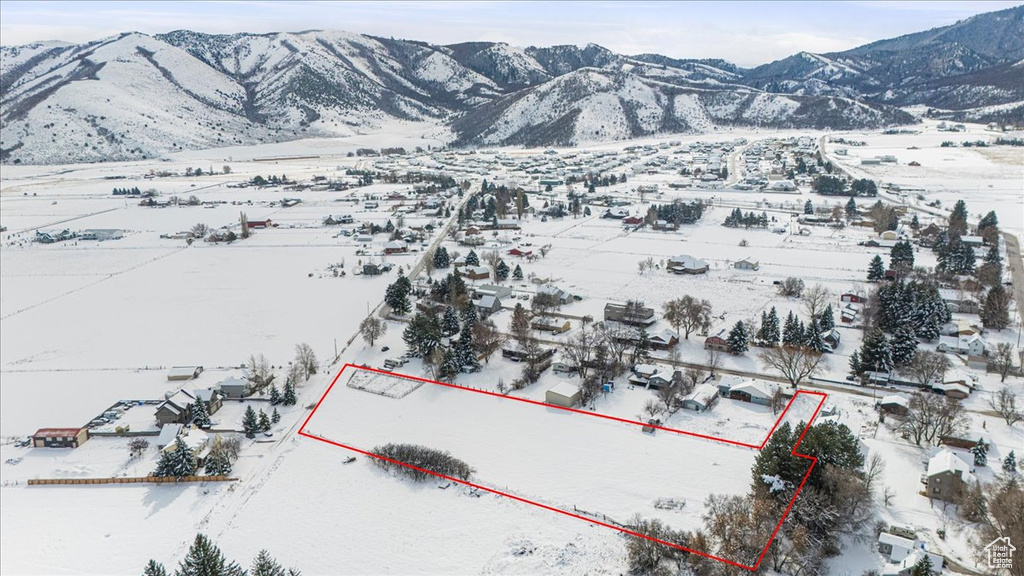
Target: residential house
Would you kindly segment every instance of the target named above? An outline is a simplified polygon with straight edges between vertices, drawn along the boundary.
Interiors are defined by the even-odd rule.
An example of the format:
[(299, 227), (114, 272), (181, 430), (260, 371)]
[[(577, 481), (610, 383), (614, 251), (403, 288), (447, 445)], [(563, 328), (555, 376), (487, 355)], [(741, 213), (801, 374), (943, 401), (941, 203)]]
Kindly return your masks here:
[(928, 556), (934, 570), (941, 571), (944, 564), (943, 556), (927, 552), (924, 541), (915, 538), (911, 539), (906, 537), (888, 532), (881, 532), (878, 538), (878, 550), (889, 562), (894, 564), (883, 569), (883, 574), (905, 576), (909, 575), (913, 567), (920, 559), (923, 554)]
[(880, 411), (884, 413), (897, 415), (901, 416), (906, 415), (909, 411), (909, 401), (905, 396), (899, 395), (887, 395), (882, 398), (878, 404)]
[(579, 403), (581, 396), (581, 391), (579, 387), (566, 381), (560, 381), (545, 392), (545, 401), (550, 404), (563, 407), (570, 408)]
[(622, 208), (609, 208), (602, 214), (602, 218), (623, 219), (629, 216), (629, 210)]
[(828, 345), (834, 351), (839, 345), (841, 341), (841, 334), (834, 328), (826, 334), (823, 334), (823, 339), (824, 343)]
[(90, 229), (82, 231), (80, 238), (83, 240), (94, 240), (98, 241), (115, 240), (123, 238), (123, 231), (119, 229)]
[(741, 270), (750, 270), (755, 271), (759, 270), (759, 261), (748, 258), (744, 258), (734, 263), (734, 268)]
[(490, 278), (490, 268), (483, 266), (463, 266), (458, 272), (462, 277), (471, 279), (472, 280), (485, 280)]
[(253, 393), (251, 381), (245, 379), (234, 377), (229, 377), (219, 383), (216, 388), (223, 398), (240, 399), (246, 397)]
[(984, 339), (978, 335), (974, 334), (967, 336), (941, 336), (937, 348), (938, 352), (948, 353), (967, 354), (971, 356), (988, 356), (988, 347)]
[(644, 223), (644, 219), (639, 216), (628, 216), (622, 219), (622, 223), (625, 225), (629, 225), (633, 226), (640, 225)]
[(406, 242), (399, 240), (390, 241), (384, 245), (384, 254), (392, 254), (403, 253), (408, 252), (408, 246)]
[(754, 379), (741, 384), (730, 387), (728, 395), (730, 399), (762, 405), (770, 405), (771, 400), (775, 393), (779, 388), (774, 384)]
[(168, 381), (179, 381), (188, 380), (196, 378), (203, 372), (203, 366), (179, 366), (177, 367), (173, 367), (168, 371), (167, 378)]
[(195, 396), (190, 392), (183, 390), (179, 391), (167, 397), (157, 408), (155, 412), (155, 416), (158, 426), (163, 426), (171, 423), (186, 424), (191, 422), (193, 406), (196, 400)]
[(657, 321), (654, 309), (642, 306), (616, 304), (612, 303), (607, 303), (604, 308), (604, 317), (605, 321), (612, 321), (634, 326), (648, 326)]
[(647, 388), (661, 388), (681, 382), (683, 376), (681, 370), (675, 370), (670, 372), (666, 370), (661, 370), (651, 375), (648, 379)]
[(713, 350), (730, 353), (733, 351), (726, 340), (717, 335), (714, 336), (709, 336), (705, 341), (704, 348), (708, 350)]
[(478, 286), (474, 290), (477, 297), (485, 295), (493, 296), (500, 299), (505, 298), (512, 298), (512, 288), (508, 286), (489, 284), (483, 284)]
[(719, 391), (717, 387), (708, 383), (703, 383), (696, 387), (688, 397), (683, 400), (682, 405), (683, 408), (702, 412), (711, 408), (717, 401), (719, 397)]
[(197, 400), (202, 401), (206, 404), (207, 408), (208, 414), (214, 414), (222, 407), (223, 403), (222, 394), (214, 388), (205, 388), (192, 391)]
[(32, 443), (33, 447), (59, 448), (76, 448), (89, 439), (88, 428), (82, 427), (80, 428), (43, 428), (36, 431), (32, 436)]
[(927, 497), (950, 502), (958, 501), (964, 488), (967, 487), (972, 478), (969, 465), (949, 449), (943, 449), (929, 460), (927, 471)]
[(270, 218), (265, 220), (251, 220), (247, 221), (248, 227), (254, 229), (264, 229), (275, 226)]
[(667, 266), (667, 271), (677, 274), (703, 274), (708, 272), (709, 266), (707, 262), (688, 255), (678, 255), (669, 259)]
[(519, 247), (515, 247), (507, 251), (509, 255), (521, 257), (529, 257), (533, 254), (532, 250), (525, 248)]
[(658, 332), (655, 332), (648, 335), (649, 341), (652, 348), (658, 350), (668, 350), (675, 346), (679, 341), (678, 333), (669, 329), (665, 329)]
[(478, 297), (473, 303), (480, 315), (485, 317), (501, 309), (502, 304), (499, 298), (495, 296), (485, 294)]
[(574, 299), (572, 294), (562, 289), (550, 284), (545, 284), (537, 287), (537, 295), (549, 295), (555, 298), (557, 298), (561, 305), (567, 304), (573, 301)]
[(843, 293), (840, 297), (840, 302), (860, 304), (866, 302), (867, 300), (866, 296), (854, 293), (849, 292)]
[(940, 394), (957, 399), (965, 399), (970, 395), (971, 389), (966, 385), (959, 383), (952, 382), (950, 383), (933, 383), (931, 387), (932, 392)]
[(959, 290), (946, 288), (939, 288), (939, 294), (945, 304), (951, 313), (979, 314), (981, 310), (979, 302), (965, 292)]

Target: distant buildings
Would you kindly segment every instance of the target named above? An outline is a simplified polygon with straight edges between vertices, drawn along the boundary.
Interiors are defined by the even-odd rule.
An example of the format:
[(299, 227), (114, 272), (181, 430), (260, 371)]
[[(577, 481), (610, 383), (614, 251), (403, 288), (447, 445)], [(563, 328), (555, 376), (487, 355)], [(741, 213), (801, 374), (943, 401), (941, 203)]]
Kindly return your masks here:
[(669, 272), (677, 274), (689, 274), (693, 275), (706, 273), (709, 269), (708, 263), (704, 261), (688, 255), (679, 255), (670, 258), (666, 267)]

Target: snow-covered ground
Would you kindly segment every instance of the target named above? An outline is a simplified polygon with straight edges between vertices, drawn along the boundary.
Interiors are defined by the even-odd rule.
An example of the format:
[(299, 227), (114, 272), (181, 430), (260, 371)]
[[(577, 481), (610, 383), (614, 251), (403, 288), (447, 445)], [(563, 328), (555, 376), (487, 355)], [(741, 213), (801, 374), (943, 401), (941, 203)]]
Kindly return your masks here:
[[(293, 180), (343, 176), (345, 168), (373, 169), (375, 160), (345, 156), (356, 147), (426, 145), (434, 135), (408, 126), (392, 134), (180, 153), (165, 161), (92, 165), (5, 167), (0, 195), (0, 351), (0, 435), (21, 438), (42, 427), (82, 426), (119, 400), (158, 400), (182, 386), (165, 378), (168, 367), (195, 364), (207, 369), (185, 389), (210, 387), (237, 371), (251, 354), (265, 354), (281, 379), (298, 343), (310, 343), (322, 363), (321, 373), (299, 386), (299, 403), (282, 411), (272, 438), (244, 442), (235, 484), (25, 487), (27, 478), (146, 473), (155, 461), (155, 450), (130, 463), (125, 438), (94, 438), (75, 451), (0, 446), (0, 469), (1, 572), (22, 574), (137, 573), (151, 556), (174, 566), (198, 530), (210, 534), (230, 557), (248, 561), (261, 547), (305, 573), (568, 573), (619, 574), (626, 571), (622, 535), (493, 494), (407, 482), (369, 465), (364, 456), (346, 466), (347, 451), (294, 434), (344, 362), (377, 366), (403, 352), (402, 323), (393, 322), (373, 348), (354, 336), (359, 322), (377, 306), (397, 271), (375, 277), (352, 274), (363, 262), (384, 260), (408, 271), (422, 252), (382, 256), (383, 234), (365, 246), (320, 223), (327, 215), (350, 213), (360, 222), (396, 220), (394, 200), (367, 212), (363, 196), (411, 191), (409, 184), (382, 184), (341, 191), (227, 188), (257, 175), (284, 174)], [(710, 300), (714, 309), (713, 334), (775, 306), (783, 319), (790, 310), (807, 316), (798, 300), (779, 297), (774, 282), (793, 275), (838, 293), (863, 290), (869, 258), (888, 251), (858, 245), (875, 235), (868, 229), (814, 227), (803, 237), (790, 222), (808, 198), (817, 206), (846, 202), (813, 195), (667, 188), (675, 174), (630, 174), (630, 182), (609, 187), (613, 195), (634, 199), (632, 213), (675, 199), (714, 199), (701, 222), (676, 232), (624, 231), (619, 222), (598, 216), (524, 221), (523, 230), (487, 238), (502, 252), (516, 244), (551, 245), (547, 255), (529, 262), (505, 255), (508, 262), (583, 298), (560, 309), (565, 315), (602, 317), (604, 303), (640, 298), (659, 312), (664, 301), (687, 294)], [(311, 431), (364, 448), (401, 438), (438, 445), (477, 467), (480, 481), (534, 499), (628, 519), (635, 511), (693, 528), (706, 493), (746, 490), (752, 453), (659, 432), (652, 437), (619, 424), (427, 385), (398, 400), (338, 386), (310, 425)], [(898, 154), (901, 164), (876, 177), (903, 183), (922, 170), (926, 197), (948, 207), (962, 192), (972, 215), (997, 208), (1002, 227), (1020, 233), (1021, 172), (1020, 157), (992, 158), (997, 150), (937, 148), (943, 139), (962, 139), (928, 130), (919, 136), (843, 135), (870, 142), (857, 155)], [(879, 507), (882, 519), (914, 524), (932, 548), (973, 566), (966, 541), (971, 531), (947, 520), (953, 513), (917, 494), (928, 452), (877, 426), (871, 392), (833, 383), (826, 403), (888, 463), (883, 481), (898, 494), (891, 508)], [(766, 408), (723, 399), (709, 413), (676, 412), (665, 426), (759, 443), (776, 418)], [(987, 400), (1000, 385), (995, 376), (981, 375), (978, 389), (965, 403), (974, 429), (984, 428), (994, 440), (990, 463), (1024, 442), (1024, 432), (986, 414)], [(240, 213), (280, 224), (226, 246), (164, 238), (204, 222), (212, 227), (237, 226)], [(654, 393), (621, 381), (593, 406), (598, 412), (636, 420)], [(136, 186), (183, 198), (194, 195), (211, 207), (144, 208), (134, 199), (110, 196), (111, 188)], [(518, 377), (522, 367), (495, 354), (479, 373), (460, 376), (458, 384), (491, 390)], [(123, 228), (122, 240), (33, 244), (35, 230)], [(637, 262), (650, 256), (657, 263), (685, 253), (710, 263), (706, 276), (676, 276), (659, 269), (637, 274)], [(856, 576), (883, 563), (872, 547), (852, 545), (830, 565), (830, 574)], [(734, 207), (774, 217), (787, 233), (725, 228), (721, 223)], [(842, 383), (849, 355), (860, 346), (860, 330), (846, 327), (823, 377)], [(151, 172), (228, 164), (232, 174), (144, 178)], [(694, 334), (679, 344), (679, 361), (704, 362), (703, 337)], [(549, 372), (515, 395), (538, 401), (562, 377)], [(753, 351), (723, 360), (722, 369), (765, 372)], [(149, 406), (134, 406), (124, 418), (134, 429), (153, 429)], [(684, 142), (764, 138), (774, 133), (732, 132), (716, 136), (670, 138)], [(229, 402), (214, 418), (224, 427), (239, 427), (242, 405)], [(523, 176), (510, 169), (464, 175), (477, 190), (483, 177), (503, 181)], [(687, 499), (682, 513), (653, 508), (658, 497)], [(442, 221), (421, 211), (405, 217), (407, 225)], [(636, 202), (635, 186), (658, 183), (659, 191)], [(741, 257), (760, 260), (758, 272), (732, 268)], [(1015, 341), (1016, 330), (985, 334), (990, 342)], [(531, 295), (536, 286), (528, 280), (512, 284), (518, 294)], [(422, 364), (414, 360), (399, 371), (426, 377)], [(620, 150), (633, 142), (591, 146), (593, 152)], [(806, 419), (811, 413), (797, 403), (787, 418)], [(934, 265), (930, 251), (915, 251), (918, 264)], [(335, 277), (327, 267), (345, 262), (345, 277)], [(539, 154), (539, 150), (508, 150), (517, 159)], [(499, 327), (508, 326), (508, 309), (493, 316)], [(282, 198), (300, 198), (301, 205), (282, 209)], [(271, 156), (310, 156), (266, 162), (252, 160)], [(934, 531), (948, 523), (950, 535), (942, 542)], [(913, 154), (921, 153), (922, 167), (906, 167)], [(446, 239), (448, 251), (469, 251)], [(950, 171), (929, 173), (939, 162)], [(551, 343), (568, 337), (543, 335)]]

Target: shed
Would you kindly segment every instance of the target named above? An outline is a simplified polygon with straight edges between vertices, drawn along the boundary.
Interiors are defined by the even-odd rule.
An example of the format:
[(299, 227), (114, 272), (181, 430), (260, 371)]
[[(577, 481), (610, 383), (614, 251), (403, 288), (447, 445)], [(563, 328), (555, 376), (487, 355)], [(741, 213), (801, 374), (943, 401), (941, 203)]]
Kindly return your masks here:
[(167, 378), (168, 381), (177, 381), (188, 380), (196, 378), (203, 372), (203, 366), (176, 366), (178, 367), (173, 367), (168, 371)]
[(759, 270), (759, 261), (748, 258), (743, 259), (739, 260), (734, 263), (734, 268), (742, 270), (751, 270), (755, 271)]
[(905, 415), (909, 410), (909, 401), (906, 397), (899, 395), (888, 395), (883, 397), (879, 403), (879, 408), (882, 412), (899, 415)]
[(580, 400), (581, 392), (579, 387), (570, 383), (564, 381), (560, 381), (546, 391), (545, 401), (550, 404), (565, 407), (571, 407), (577, 404)]
[(32, 442), (34, 447), (60, 448), (76, 448), (89, 439), (88, 428), (81, 428), (43, 428), (36, 431), (32, 436)]
[(689, 397), (684, 399), (682, 403), (683, 408), (702, 412), (707, 410), (712, 407), (719, 397), (718, 388), (711, 384), (705, 383), (696, 387)]

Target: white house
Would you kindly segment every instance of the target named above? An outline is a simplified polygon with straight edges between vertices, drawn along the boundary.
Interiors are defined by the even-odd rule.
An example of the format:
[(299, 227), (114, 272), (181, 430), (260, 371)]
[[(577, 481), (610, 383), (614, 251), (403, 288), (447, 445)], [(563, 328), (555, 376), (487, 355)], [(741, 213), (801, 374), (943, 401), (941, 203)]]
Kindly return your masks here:
[(537, 287), (537, 295), (549, 295), (557, 298), (561, 304), (566, 304), (573, 301), (573, 295), (565, 290), (549, 284), (545, 284)]
[(945, 353), (952, 353), (967, 354), (973, 356), (988, 356), (988, 347), (984, 339), (976, 333), (968, 336), (942, 336), (937, 347), (937, 351)]
[(691, 395), (684, 399), (682, 403), (683, 408), (702, 412), (707, 410), (712, 407), (719, 397), (718, 388), (712, 384), (704, 383), (695, 388)]
[(754, 379), (755, 380), (748, 380), (741, 384), (730, 387), (728, 393), (729, 398), (766, 406), (770, 404), (771, 400), (778, 388), (775, 384)]

